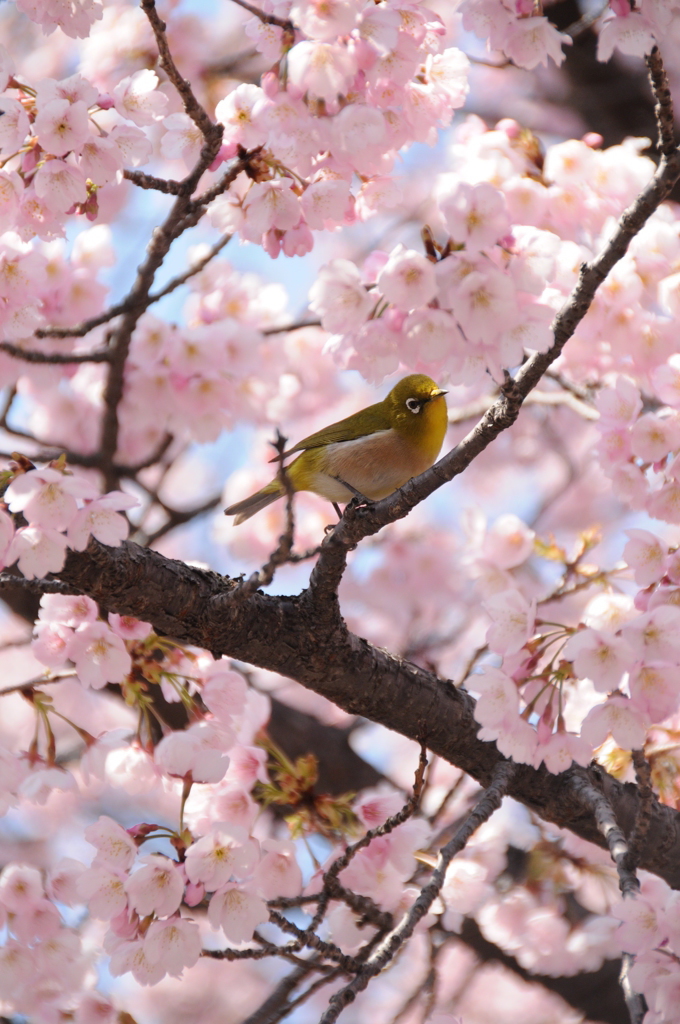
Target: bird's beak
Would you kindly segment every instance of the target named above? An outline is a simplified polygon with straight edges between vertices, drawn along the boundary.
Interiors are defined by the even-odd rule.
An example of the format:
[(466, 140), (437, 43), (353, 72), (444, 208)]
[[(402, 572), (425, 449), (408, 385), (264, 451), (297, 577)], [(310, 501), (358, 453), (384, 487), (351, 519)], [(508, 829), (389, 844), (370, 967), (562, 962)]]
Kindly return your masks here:
[(437, 398), (445, 395), (448, 393), (446, 390), (440, 389), (436, 389), (438, 390), (433, 391), (431, 395), (431, 399)]

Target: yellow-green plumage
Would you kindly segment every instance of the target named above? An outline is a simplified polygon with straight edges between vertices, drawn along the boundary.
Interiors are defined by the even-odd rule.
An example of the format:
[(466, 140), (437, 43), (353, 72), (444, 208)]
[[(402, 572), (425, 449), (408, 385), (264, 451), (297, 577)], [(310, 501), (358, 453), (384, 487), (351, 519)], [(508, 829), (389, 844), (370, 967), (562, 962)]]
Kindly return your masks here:
[[(377, 500), (391, 494), (411, 478), (423, 472), (433, 464), (442, 446), (447, 427), (447, 411), (443, 391), (427, 375), (413, 374), (402, 379), (382, 401), (312, 434), (287, 451), (285, 455), (301, 452), (286, 470), (295, 491), (309, 490), (336, 503), (347, 503), (354, 495), (344, 482), (369, 499)], [(235, 516), (236, 526), (285, 494), (282, 483), (276, 478), (258, 492), (226, 509), (225, 514)]]

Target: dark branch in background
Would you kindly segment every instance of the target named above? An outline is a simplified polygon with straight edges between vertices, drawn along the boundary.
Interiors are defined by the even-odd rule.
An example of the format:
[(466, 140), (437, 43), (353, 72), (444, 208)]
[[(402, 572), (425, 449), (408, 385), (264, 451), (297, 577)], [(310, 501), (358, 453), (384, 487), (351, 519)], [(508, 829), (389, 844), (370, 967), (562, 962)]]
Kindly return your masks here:
[(622, 1024), (627, 1006), (618, 983), (620, 961), (605, 961), (597, 971), (581, 972), (577, 975), (565, 977), (556, 977), (532, 973), (522, 967), (514, 957), (485, 938), (474, 918), (465, 917), (459, 933), (450, 933), (450, 940), (462, 942), (475, 953), (482, 963), (498, 963), (526, 982), (537, 984), (557, 994), (571, 1006), (580, 1011), (590, 1019), (613, 1024)]
[(4, 340), (0, 345), (0, 350), (18, 359), (32, 363), (51, 364), (75, 364), (109, 362), (111, 358), (111, 351), (107, 349), (83, 353), (51, 353), (38, 350), (24, 349)]
[(280, 326), (268, 328), (262, 331), (263, 334), (267, 336), (281, 333), (285, 333), (307, 327), (321, 327), (321, 320), (302, 319), (288, 324), (284, 326)]
[(198, 505), (186, 510), (180, 510), (172, 509), (156, 498), (155, 503), (161, 507), (168, 517), (168, 521), (145, 538), (147, 544), (153, 544), (178, 526), (191, 521), (211, 511), (220, 505), (222, 501), (222, 496), (221, 492)]

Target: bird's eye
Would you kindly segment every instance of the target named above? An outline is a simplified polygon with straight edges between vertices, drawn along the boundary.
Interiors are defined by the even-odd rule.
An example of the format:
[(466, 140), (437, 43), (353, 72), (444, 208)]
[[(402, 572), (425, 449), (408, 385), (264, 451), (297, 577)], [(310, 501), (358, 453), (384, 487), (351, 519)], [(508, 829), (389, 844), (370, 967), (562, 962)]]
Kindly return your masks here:
[(418, 414), (421, 410), (422, 406), (420, 401), (414, 398), (408, 398), (405, 403), (407, 408), (414, 414)]

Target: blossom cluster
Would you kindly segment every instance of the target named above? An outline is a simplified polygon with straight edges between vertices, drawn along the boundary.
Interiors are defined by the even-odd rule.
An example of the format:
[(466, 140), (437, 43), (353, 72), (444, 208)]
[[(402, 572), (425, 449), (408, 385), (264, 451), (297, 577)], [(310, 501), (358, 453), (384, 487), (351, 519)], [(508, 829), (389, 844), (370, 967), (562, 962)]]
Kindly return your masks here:
[[(356, 369), (376, 383), (402, 366), (414, 367), (433, 376), (479, 387), (487, 372), (500, 381), (503, 369), (519, 365), (526, 349), (543, 352), (552, 342), (551, 321), (573, 287), (582, 259), (596, 252), (611, 220), (631, 201), (652, 173), (652, 161), (639, 155), (640, 143), (598, 151), (599, 139), (556, 144), (539, 160), (535, 140), (510, 119), (499, 123), (492, 132), (474, 117), (459, 129), (451, 153), (456, 170), (438, 177), (430, 219), (440, 238), (427, 255), (399, 244), (390, 252), (372, 251), (361, 267), (339, 258), (324, 266), (310, 292), (310, 305), (331, 335), (326, 347), (342, 365)], [(594, 334), (603, 330), (598, 311), (607, 309), (608, 288), (580, 327), (567, 359), (575, 363)], [(660, 360), (669, 352), (671, 320), (650, 307), (644, 325)], [(662, 231), (661, 222), (669, 219), (665, 212), (647, 228), (649, 235)], [(618, 305), (629, 304), (632, 296), (621, 288)], [(643, 259), (642, 243), (631, 258)], [(615, 312), (609, 312), (608, 324), (616, 325)], [(610, 289), (621, 279), (615, 273)], [(625, 154), (625, 173), (619, 173)]]
[[(0, 296), (2, 300), (2, 311), (0, 315), (0, 338), (4, 340), (19, 340), (19, 346), (34, 347), (26, 341), (36, 329), (48, 325), (61, 328), (101, 313), (107, 294), (107, 288), (98, 278), (99, 271), (113, 262), (114, 256), (110, 241), (110, 229), (105, 225), (99, 225), (78, 236), (68, 260), (62, 239), (36, 244), (23, 240), (17, 231), (7, 230), (0, 235)], [(3, 387), (14, 384), (26, 369), (19, 360), (0, 352), (0, 382)], [(59, 341), (58, 352), (77, 351), (82, 342), (74, 338)], [(54, 375), (42, 364), (39, 371), (32, 367), (32, 375), (39, 379), (52, 379)], [(42, 341), (42, 349), (46, 354), (55, 349), (54, 342)]]
[[(499, 52), (519, 67), (531, 69), (552, 59), (558, 66), (565, 57), (563, 47), (572, 43), (571, 36), (558, 30), (534, 5), (523, 0), (514, 3), (509, 0), (464, 0), (460, 6), (464, 27), (486, 41), (488, 49)], [(608, 61), (616, 50), (623, 55), (641, 57), (650, 52), (653, 47), (680, 32), (680, 16), (675, 5), (653, 0), (640, 0), (636, 3), (630, 3), (626, 0), (610, 0), (610, 4), (600, 17), (597, 56), (600, 61)]]
[[(438, 126), (450, 124), (453, 110), (461, 106), (467, 91), (467, 58), (455, 47), (441, 48), (445, 30), (438, 16), (420, 4), (333, 3), (322, 5), (301, 0), (290, 5), (290, 17), (298, 29), (291, 44), (280, 27), (254, 18), (245, 29), (268, 60), (286, 59), (263, 77), (262, 86), (240, 84), (216, 105), (216, 117), (225, 127), (222, 158), (261, 147), (262, 172), (255, 182), (243, 175), (235, 188), (211, 205), (210, 220), (223, 231), (238, 231), (243, 239), (262, 244), (270, 256), (302, 254), (313, 248), (312, 231), (331, 229), (400, 205), (403, 192), (391, 173), (398, 152), (416, 141), (434, 143)], [(177, 155), (182, 144), (175, 134), (182, 128), (191, 130), (186, 115), (178, 115), (165, 141), (166, 151)], [(281, 4), (265, 3), (264, 9), (273, 8), (280, 17)], [(361, 183), (355, 194), (352, 188), (355, 176)]]
[[(520, 581), (511, 573), (532, 555), (535, 535), (517, 519), (513, 530), (497, 531), (495, 545), (496, 572), (486, 577), (487, 597), (483, 605), (492, 621), (486, 635), (490, 651), (502, 658), (502, 667), (486, 664), (480, 673), (468, 677), (467, 686), (480, 695), (475, 712), (482, 739), (495, 740), (501, 750), (515, 760), (540, 766), (542, 762), (553, 772), (564, 771), (573, 760), (586, 766), (597, 748), (611, 736), (616, 746), (626, 751), (644, 748), (651, 727), (672, 727), (680, 711), (680, 692), (675, 681), (680, 660), (680, 612), (673, 580), (676, 555), (647, 530), (631, 529), (623, 555), (637, 583), (643, 586), (636, 599), (622, 593), (600, 594), (589, 600), (576, 625), (542, 622), (543, 607), (552, 609), (550, 592), (539, 601), (525, 596)], [(591, 572), (585, 565), (584, 578)]]
[(137, 499), (121, 491), (115, 491), (102, 495), (88, 478), (66, 471), (60, 462), (41, 468), (33, 468), (15, 475), (4, 494), (6, 506), (13, 513), (21, 513), (28, 523), (15, 530), (12, 517), (0, 509), (0, 560), (3, 566), (15, 563), (27, 579), (42, 577), (63, 567), (67, 548), (83, 552), (92, 536), (103, 543), (117, 547), (127, 535), (128, 523), (118, 512), (138, 505)]
[(63, 80), (44, 78), (33, 86), (16, 78), (11, 57), (3, 48), (0, 54), (0, 111), (0, 147), (5, 155), (0, 176), (3, 226), (12, 225), (24, 238), (62, 236), (67, 215), (77, 212), (84, 213), (93, 221), (98, 216), (97, 189), (111, 183), (120, 183), (124, 165), (146, 163), (153, 149), (142, 128), (152, 125), (163, 116), (168, 99), (157, 88), (160, 79), (152, 70), (141, 70), (117, 84), (111, 95), (103, 95), (83, 76), (77, 73)]

